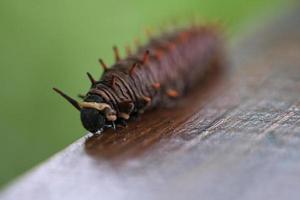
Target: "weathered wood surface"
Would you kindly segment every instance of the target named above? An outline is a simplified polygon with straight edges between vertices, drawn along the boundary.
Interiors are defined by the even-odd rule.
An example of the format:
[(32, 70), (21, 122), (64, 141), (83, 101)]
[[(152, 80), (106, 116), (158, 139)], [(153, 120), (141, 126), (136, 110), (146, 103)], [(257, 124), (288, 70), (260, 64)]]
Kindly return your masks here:
[(116, 133), (108, 132), (99, 136), (86, 136), (12, 184), (2, 192), (1, 199), (190, 199), (300, 199), (300, 45), (300, 11), (273, 21), (274, 23), (237, 43), (230, 54), (232, 66), (224, 76), (217, 77), (185, 99), (178, 108), (170, 110), (159, 110), (145, 114), (140, 122), (131, 123), (128, 129)]

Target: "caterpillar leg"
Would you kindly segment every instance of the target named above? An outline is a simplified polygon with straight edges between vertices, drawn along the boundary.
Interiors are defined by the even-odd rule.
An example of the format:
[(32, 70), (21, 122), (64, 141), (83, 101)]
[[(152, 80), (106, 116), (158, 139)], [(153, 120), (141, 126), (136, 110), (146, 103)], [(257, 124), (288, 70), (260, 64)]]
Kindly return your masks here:
[(128, 124), (126, 120), (122, 118), (118, 118), (115, 122), (117, 127), (120, 128), (125, 128), (129, 125)]
[(111, 122), (107, 124), (104, 126), (104, 129), (112, 128), (112, 129), (116, 130), (116, 126), (115, 122)]
[(138, 102), (138, 111), (140, 114), (144, 113), (144, 112), (151, 104), (151, 98), (146, 96), (144, 96), (140, 98)]
[(121, 112), (124, 113), (128, 114), (129, 115), (134, 109), (134, 103), (130, 101), (125, 101), (120, 103), (118, 104), (120, 105), (118, 105)]
[(140, 119), (140, 113), (138, 112), (133, 112), (130, 116), (130, 120), (133, 121), (139, 121)]

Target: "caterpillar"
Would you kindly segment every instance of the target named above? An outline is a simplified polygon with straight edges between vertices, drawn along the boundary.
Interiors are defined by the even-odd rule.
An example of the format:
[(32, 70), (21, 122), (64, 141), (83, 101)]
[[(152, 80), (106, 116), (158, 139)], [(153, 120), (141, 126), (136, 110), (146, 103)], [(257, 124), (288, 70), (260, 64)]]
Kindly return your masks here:
[(128, 47), (126, 58), (121, 58), (117, 47), (113, 47), (114, 54), (116, 62), (109, 68), (100, 58), (99, 61), (104, 71), (102, 77), (98, 80), (94, 79), (90, 73), (86, 73), (91, 82), (91, 86), (87, 94), (83, 96), (83, 101), (79, 102), (67, 95), (57, 88), (52, 88), (80, 111), (81, 121), (85, 129), (92, 133), (99, 133), (108, 128), (116, 128), (116, 126), (127, 126), (127, 123), (130, 119), (135, 118), (146, 111), (160, 106), (164, 106), (170, 104), (183, 96), (193, 87), (218, 63), (222, 52), (222, 40), (219, 33), (215, 27), (211, 26), (206, 26), (195, 25), (186, 27), (163, 33), (159, 36), (150, 38), (147, 44), (143, 46), (140, 45), (134, 54)]

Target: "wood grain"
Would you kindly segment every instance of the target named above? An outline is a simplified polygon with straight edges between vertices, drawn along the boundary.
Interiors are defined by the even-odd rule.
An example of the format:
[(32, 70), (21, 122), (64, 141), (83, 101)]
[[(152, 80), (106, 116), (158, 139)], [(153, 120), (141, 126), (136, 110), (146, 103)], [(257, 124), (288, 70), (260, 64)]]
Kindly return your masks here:
[(115, 132), (109, 131), (104, 134), (95, 136), (87, 135), (16, 181), (2, 192), (0, 199), (171, 199), (299, 199), (300, 195), (300, 61), (300, 15), (297, 11), (280, 17), (254, 34), (246, 36), (234, 45), (229, 55), (231, 61), (226, 72), (213, 75), (208, 81), (204, 82), (175, 108), (155, 110), (144, 115), (140, 121), (131, 123), (127, 129)]

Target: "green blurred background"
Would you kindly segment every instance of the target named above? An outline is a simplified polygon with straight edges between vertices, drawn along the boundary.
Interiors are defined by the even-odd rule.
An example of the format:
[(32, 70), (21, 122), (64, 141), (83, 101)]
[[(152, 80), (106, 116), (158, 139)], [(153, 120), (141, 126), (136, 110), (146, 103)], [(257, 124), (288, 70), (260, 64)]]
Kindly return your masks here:
[(221, 20), (230, 34), (237, 33), (250, 22), (259, 23), (264, 16), (271, 13), (275, 14), (288, 3), (283, 0), (254, 0), (250, 1), (240, 0), (167, 0), (163, 1), (159, 0), (146, 1), (136, 0), (117, 1), (113, 0), (91, 0), (87, 1), (63, 0), (40, 1), (34, 0), (0, 0), (0, 52), (1, 108), (0, 122), (1, 126), (0, 154), (1, 158), (0, 169), (0, 187), (16, 176), (57, 152), (83, 135), (85, 131), (81, 126), (78, 112), (52, 91), (51, 87), (56, 86), (74, 97), (79, 93), (84, 93), (90, 86), (85, 74), (87, 70), (99, 78), (101, 71), (97, 61), (100, 56), (108, 63), (112, 63), (112, 45), (116, 44), (122, 47), (126, 44), (132, 44), (133, 38), (143, 35), (143, 29), (149, 27), (160, 27), (176, 18), (190, 19), (193, 14), (206, 21), (215, 20)]

